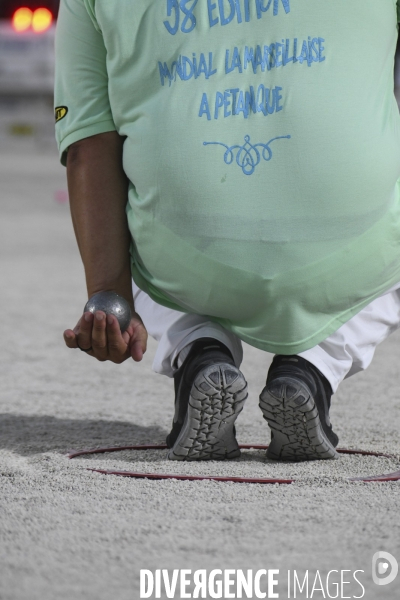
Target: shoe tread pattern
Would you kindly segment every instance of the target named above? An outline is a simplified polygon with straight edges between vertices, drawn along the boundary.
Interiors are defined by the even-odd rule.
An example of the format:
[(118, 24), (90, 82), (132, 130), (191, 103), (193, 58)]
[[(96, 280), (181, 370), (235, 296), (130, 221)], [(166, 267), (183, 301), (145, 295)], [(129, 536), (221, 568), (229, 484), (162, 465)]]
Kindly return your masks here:
[(267, 457), (276, 460), (297, 462), (302, 461), (338, 458), (338, 454), (323, 430), (313, 396), (305, 383), (297, 379), (283, 376), (273, 379), (264, 389), (260, 396), (260, 407), (271, 430), (271, 442), (267, 452)]
[(174, 460), (222, 460), (228, 458), (236, 458), (240, 456), (240, 451), (235, 435), (234, 424), (242, 409), (247, 396), (247, 383), (241, 372), (235, 367), (229, 364), (221, 363), (220, 364), (207, 366), (196, 377), (191, 389), (188, 409), (182, 429), (173, 447), (168, 454), (168, 458)]

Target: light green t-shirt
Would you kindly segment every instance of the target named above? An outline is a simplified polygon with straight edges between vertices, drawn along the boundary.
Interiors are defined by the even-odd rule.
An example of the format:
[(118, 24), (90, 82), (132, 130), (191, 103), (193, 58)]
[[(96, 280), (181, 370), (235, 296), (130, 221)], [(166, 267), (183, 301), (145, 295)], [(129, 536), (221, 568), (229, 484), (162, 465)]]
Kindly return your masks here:
[(130, 182), (127, 212), (132, 238), (132, 277), (158, 303), (180, 310), (208, 315), (245, 341), (264, 350), (286, 354), (301, 352), (322, 341), (361, 309), (400, 280), (400, 116), (394, 95), (393, 72), (397, 33), (396, 0), (78, 0), (61, 0), (56, 42), (56, 133), (63, 164), (69, 146), (82, 138), (113, 130), (126, 137), (122, 162)]

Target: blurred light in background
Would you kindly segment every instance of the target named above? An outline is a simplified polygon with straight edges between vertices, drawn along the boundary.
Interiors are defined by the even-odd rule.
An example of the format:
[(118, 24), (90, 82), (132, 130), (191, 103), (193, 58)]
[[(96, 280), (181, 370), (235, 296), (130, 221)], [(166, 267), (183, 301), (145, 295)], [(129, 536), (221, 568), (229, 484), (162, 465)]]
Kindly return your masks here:
[(45, 8), (49, 10), (53, 16), (53, 20), (57, 19), (58, 12), (59, 8), (60, 0), (0, 0), (0, 22), (6, 20), (11, 24), (14, 13), (21, 8), (29, 8), (33, 12), (39, 8)]
[(12, 20), (13, 27), (15, 31), (19, 32), (26, 31), (31, 27), (33, 14), (32, 10), (26, 7), (22, 7), (17, 9), (14, 14)]
[(36, 33), (40, 33), (45, 31), (51, 26), (53, 19), (52, 13), (46, 8), (39, 8), (34, 11), (32, 18), (32, 28)]
[(33, 11), (27, 7), (21, 7), (15, 11), (12, 20), (13, 27), (16, 32), (22, 32), (27, 31), (30, 29), (37, 33), (41, 33), (49, 29), (53, 21), (53, 14), (46, 8), (38, 8)]

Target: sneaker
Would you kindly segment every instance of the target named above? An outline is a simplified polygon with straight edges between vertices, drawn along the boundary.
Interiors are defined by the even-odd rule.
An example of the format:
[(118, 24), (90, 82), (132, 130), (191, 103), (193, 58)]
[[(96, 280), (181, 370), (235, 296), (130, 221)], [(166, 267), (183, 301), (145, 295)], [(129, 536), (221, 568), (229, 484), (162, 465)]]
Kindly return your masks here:
[(271, 430), (271, 441), (267, 453), (267, 457), (274, 460), (289, 461), (300, 461), (338, 458), (338, 454), (335, 449), (338, 443), (338, 436), (333, 432), (329, 417), (330, 402), (332, 394), (331, 386), (323, 374), (312, 364), (303, 357), (276, 355), (269, 370), (266, 385), (260, 396), (260, 407)]
[(236, 440), (234, 423), (242, 409), (247, 396), (247, 383), (242, 373), (236, 368), (232, 356), (224, 345), (215, 339), (203, 338), (194, 343), (186, 359), (174, 377), (175, 389), (175, 414), (172, 429), (166, 440), (169, 451), (168, 458), (172, 460), (213, 460), (232, 459), (240, 456), (240, 450)]

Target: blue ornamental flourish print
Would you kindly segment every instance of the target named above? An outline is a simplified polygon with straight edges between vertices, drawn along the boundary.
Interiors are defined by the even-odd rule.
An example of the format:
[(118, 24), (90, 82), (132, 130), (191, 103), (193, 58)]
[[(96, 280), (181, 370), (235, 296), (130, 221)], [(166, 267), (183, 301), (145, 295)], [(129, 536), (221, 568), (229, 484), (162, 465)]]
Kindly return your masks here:
[(203, 145), (220, 145), (226, 148), (224, 155), (224, 162), (229, 165), (232, 164), (235, 159), (235, 152), (236, 150), (236, 163), (242, 170), (245, 175), (252, 175), (262, 159), (268, 163), (274, 155), (269, 145), (273, 142), (280, 139), (291, 139), (290, 135), (276, 137), (271, 139), (266, 143), (262, 143), (252, 144), (249, 135), (244, 135), (244, 145), (237, 145), (229, 146), (221, 142), (203, 142)]

